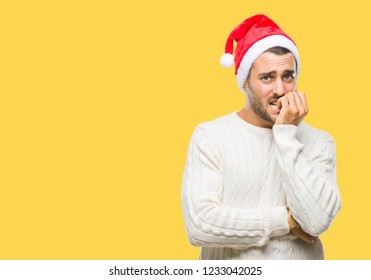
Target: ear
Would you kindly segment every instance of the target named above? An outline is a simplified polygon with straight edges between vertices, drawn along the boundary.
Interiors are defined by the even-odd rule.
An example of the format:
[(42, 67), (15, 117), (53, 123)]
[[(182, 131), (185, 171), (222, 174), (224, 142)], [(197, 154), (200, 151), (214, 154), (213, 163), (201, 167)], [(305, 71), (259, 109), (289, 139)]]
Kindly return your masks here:
[(249, 85), (249, 77), (248, 77), (245, 82), (243, 86), (244, 93), (247, 94), (248, 93)]

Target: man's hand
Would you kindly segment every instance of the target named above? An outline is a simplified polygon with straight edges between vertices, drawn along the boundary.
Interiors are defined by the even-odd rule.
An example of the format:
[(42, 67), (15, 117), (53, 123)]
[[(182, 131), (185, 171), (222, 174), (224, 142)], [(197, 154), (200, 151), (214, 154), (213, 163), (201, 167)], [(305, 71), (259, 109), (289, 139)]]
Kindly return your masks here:
[(318, 237), (312, 236), (304, 231), (297, 222), (291, 214), (291, 212), (289, 208), (288, 211), (288, 221), (290, 229), (290, 232), (294, 235), (298, 237), (307, 243), (314, 243), (314, 241), (318, 239)]
[(306, 98), (304, 92), (290, 92), (279, 98), (276, 104), (282, 108), (276, 120), (275, 124), (284, 124), (299, 125), (304, 118), (308, 112), (308, 108)]

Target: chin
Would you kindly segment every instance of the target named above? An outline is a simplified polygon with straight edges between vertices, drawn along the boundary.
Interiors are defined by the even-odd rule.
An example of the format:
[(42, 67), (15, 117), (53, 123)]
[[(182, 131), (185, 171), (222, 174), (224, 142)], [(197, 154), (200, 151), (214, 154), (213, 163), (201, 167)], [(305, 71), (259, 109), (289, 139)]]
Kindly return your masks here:
[(268, 114), (270, 119), (271, 119), (274, 124), (275, 122), (278, 117), (279, 113), (270, 113)]

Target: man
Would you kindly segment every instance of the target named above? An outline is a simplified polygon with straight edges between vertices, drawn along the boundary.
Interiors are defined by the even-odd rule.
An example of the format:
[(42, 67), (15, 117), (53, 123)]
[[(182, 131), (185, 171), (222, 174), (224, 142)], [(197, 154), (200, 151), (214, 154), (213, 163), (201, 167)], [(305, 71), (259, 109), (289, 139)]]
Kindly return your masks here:
[(199, 125), (195, 129), (189, 148), (182, 186), (182, 197), (183, 211), (188, 237), (192, 245), (202, 246), (200, 259), (324, 259), (323, 248), (319, 236), (327, 230), (341, 207), (341, 200), (336, 181), (335, 150), (334, 141), (330, 135), (312, 127), (302, 121), (308, 112), (308, 108), (305, 93), (295, 91), (300, 62), (296, 44), (272, 20), (263, 15), (256, 15), (244, 21), (231, 32), (226, 43), (226, 51), (221, 60), (222, 66), (231, 66), (233, 62), (233, 41), (237, 41), (234, 60), (238, 85), (246, 95), (246, 104), (242, 110)]

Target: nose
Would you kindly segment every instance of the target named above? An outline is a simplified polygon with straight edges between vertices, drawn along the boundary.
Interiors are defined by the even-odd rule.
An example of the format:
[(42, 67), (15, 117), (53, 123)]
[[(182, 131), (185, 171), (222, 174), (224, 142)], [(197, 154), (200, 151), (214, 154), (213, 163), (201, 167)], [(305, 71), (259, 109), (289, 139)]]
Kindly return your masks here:
[(274, 84), (274, 88), (273, 90), (275, 94), (280, 96), (284, 95), (285, 91), (283, 81), (280, 79), (276, 79), (276, 83)]

